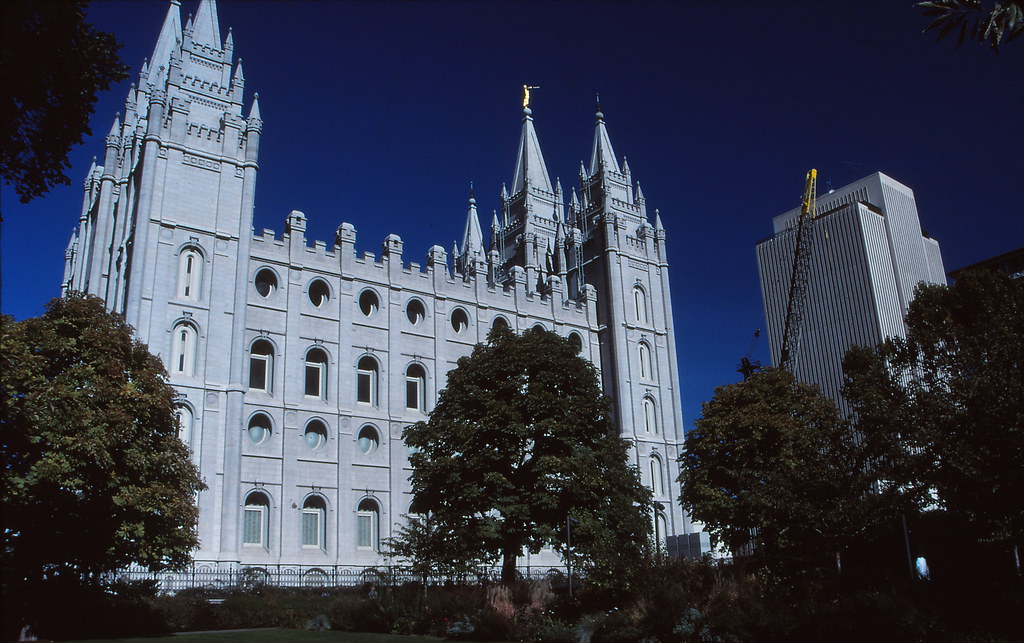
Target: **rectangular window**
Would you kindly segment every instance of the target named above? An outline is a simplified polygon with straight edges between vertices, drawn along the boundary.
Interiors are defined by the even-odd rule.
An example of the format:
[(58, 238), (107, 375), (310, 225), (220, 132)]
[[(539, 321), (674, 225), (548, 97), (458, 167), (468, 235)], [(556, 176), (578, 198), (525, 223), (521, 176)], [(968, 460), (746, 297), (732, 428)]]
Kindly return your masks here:
[(373, 548), (373, 528), (372, 513), (366, 512), (361, 512), (357, 514), (357, 547), (362, 548)]
[(250, 368), (249, 389), (267, 390), (266, 380), (267, 378), (267, 359), (263, 356), (253, 355), (250, 360)]
[(407, 379), (407, 398), (406, 407), (409, 409), (420, 409), (420, 382), (418, 378), (412, 377)]
[(357, 375), (357, 402), (372, 403), (371, 392), (371, 373), (364, 371), (359, 371)]
[(320, 519), (321, 513), (319, 509), (304, 509), (302, 516), (302, 546), (320, 546)]
[(305, 369), (305, 395), (315, 397), (321, 397), (321, 391), (322, 365), (318, 363), (307, 363)]
[(243, 544), (263, 545), (263, 510), (259, 508), (246, 508), (244, 512), (243, 531)]

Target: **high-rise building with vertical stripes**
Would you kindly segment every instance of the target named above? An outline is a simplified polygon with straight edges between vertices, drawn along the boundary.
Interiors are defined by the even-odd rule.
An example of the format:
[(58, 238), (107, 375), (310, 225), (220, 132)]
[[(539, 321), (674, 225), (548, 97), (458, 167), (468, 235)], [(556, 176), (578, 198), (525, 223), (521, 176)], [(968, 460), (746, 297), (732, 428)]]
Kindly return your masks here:
[[(847, 411), (840, 394), (843, 382), (842, 359), (847, 349), (855, 345), (876, 345), (887, 337), (905, 335), (904, 318), (919, 282), (946, 284), (939, 244), (923, 232), (912, 189), (878, 171), (851, 184), (819, 196), (813, 226), (810, 265), (799, 345), (795, 357), (797, 379), (817, 385)], [(773, 219), (774, 235), (758, 243), (756, 249), (765, 314), (773, 364), (779, 364), (792, 273), (799, 208), (795, 208)]]

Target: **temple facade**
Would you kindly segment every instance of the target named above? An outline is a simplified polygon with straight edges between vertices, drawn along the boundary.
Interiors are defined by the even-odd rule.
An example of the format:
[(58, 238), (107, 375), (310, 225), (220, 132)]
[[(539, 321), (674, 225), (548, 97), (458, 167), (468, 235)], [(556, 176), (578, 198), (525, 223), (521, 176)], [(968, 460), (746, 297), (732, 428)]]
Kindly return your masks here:
[[(355, 224), (340, 222), (334, 240), (307, 240), (305, 213), (289, 212), (280, 231), (253, 232), (253, 208), (263, 124), (256, 95), (246, 100), (241, 62), (235, 63), (231, 31), (223, 40), (215, 0), (200, 0), (195, 16), (182, 25), (178, 0), (172, 0), (152, 56), (144, 65), (108, 135), (102, 164), (89, 169), (79, 225), (67, 249), (63, 289), (100, 295), (162, 359), (181, 398), (180, 429), (208, 488), (198, 495), (200, 547), (194, 560), (206, 568), (286, 566), (311, 575), (336, 567), (382, 564), (381, 543), (410, 510), (408, 450), (401, 438), (403, 428), (427, 417), (452, 367), (499, 323), (519, 332), (537, 325), (571, 339), (598, 368), (622, 436), (631, 442), (631, 459), (659, 503), (651, 518), (658, 541), (673, 554), (698, 556), (707, 541), (678, 506), (677, 459), (684, 435), (666, 252), (666, 232), (657, 211), (651, 212), (626, 163), (616, 159), (602, 113), (597, 111), (589, 165), (581, 164), (578, 187), (566, 192), (549, 178), (530, 107), (525, 105), (511, 188), (501, 187), (501, 212), (494, 214), (485, 238), (473, 196), (469, 196), (461, 245), (428, 248), (420, 264), (409, 259), (401, 237), (389, 234), (378, 252), (358, 251)], [(559, 566), (553, 551), (523, 558), (523, 566)]]

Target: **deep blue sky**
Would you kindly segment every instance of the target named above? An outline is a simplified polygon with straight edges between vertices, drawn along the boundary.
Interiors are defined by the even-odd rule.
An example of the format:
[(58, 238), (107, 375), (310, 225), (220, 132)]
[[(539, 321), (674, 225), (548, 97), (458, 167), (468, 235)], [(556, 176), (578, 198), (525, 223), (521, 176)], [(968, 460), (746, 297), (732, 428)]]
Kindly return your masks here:
[[(245, 59), (246, 107), (257, 90), (264, 122), (254, 228), (282, 231), (285, 214), (296, 208), (309, 215), (308, 237), (329, 241), (342, 220), (357, 226), (357, 249), (377, 252), (388, 232), (403, 236), (406, 260), (423, 262), (428, 248), (461, 237), (469, 182), (473, 181), (486, 230), (503, 181), (511, 182), (521, 120), (520, 85), (541, 85), (533, 95), (534, 119), (548, 167), (566, 189), (575, 184), (579, 160), (590, 158), (595, 90), (599, 93), (616, 154), (627, 156), (635, 179), (640, 179), (650, 208), (659, 208), (667, 231), (686, 426), (690, 426), (717, 385), (739, 380), (735, 365), (764, 321), (753, 244), (771, 233), (771, 217), (797, 206), (807, 168), (819, 168), (821, 189), (841, 186), (879, 169), (915, 189), (923, 227), (940, 242), (947, 271), (1024, 245), (1024, 158), (1024, 41), (1009, 43), (999, 57), (970, 42), (959, 48), (920, 33), (926, 21), (908, 1), (750, 2), (237, 2), (219, 1), (221, 29), (234, 28), (235, 54)], [(44, 303), (59, 293), (63, 251), (81, 207), (81, 181), (126, 96), (128, 81), (102, 97), (92, 122), (94, 135), (71, 154), (73, 184), (22, 207), (8, 187), (3, 192), (3, 311), (19, 318), (40, 314)], [(135, 81), (141, 60), (151, 52), (168, 3), (97, 1), (88, 16), (98, 28), (117, 34)], [(183, 19), (198, 6), (196, 0), (183, 0)], [(765, 337), (753, 357), (767, 360)]]

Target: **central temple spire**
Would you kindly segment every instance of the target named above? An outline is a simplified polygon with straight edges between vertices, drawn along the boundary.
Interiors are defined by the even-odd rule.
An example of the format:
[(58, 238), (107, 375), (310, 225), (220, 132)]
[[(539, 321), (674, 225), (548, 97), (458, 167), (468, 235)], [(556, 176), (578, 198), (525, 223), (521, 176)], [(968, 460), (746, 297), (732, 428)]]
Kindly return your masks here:
[(513, 182), (512, 193), (515, 194), (523, 190), (527, 184), (550, 193), (553, 191), (544, 159), (533, 123), (531, 107), (523, 107), (523, 124)]
[(617, 173), (621, 171), (615, 157), (614, 151), (603, 119), (603, 114), (600, 108), (599, 97), (596, 104), (595, 124), (595, 134), (591, 159), (590, 163), (589, 174), (593, 175), (603, 168)]

